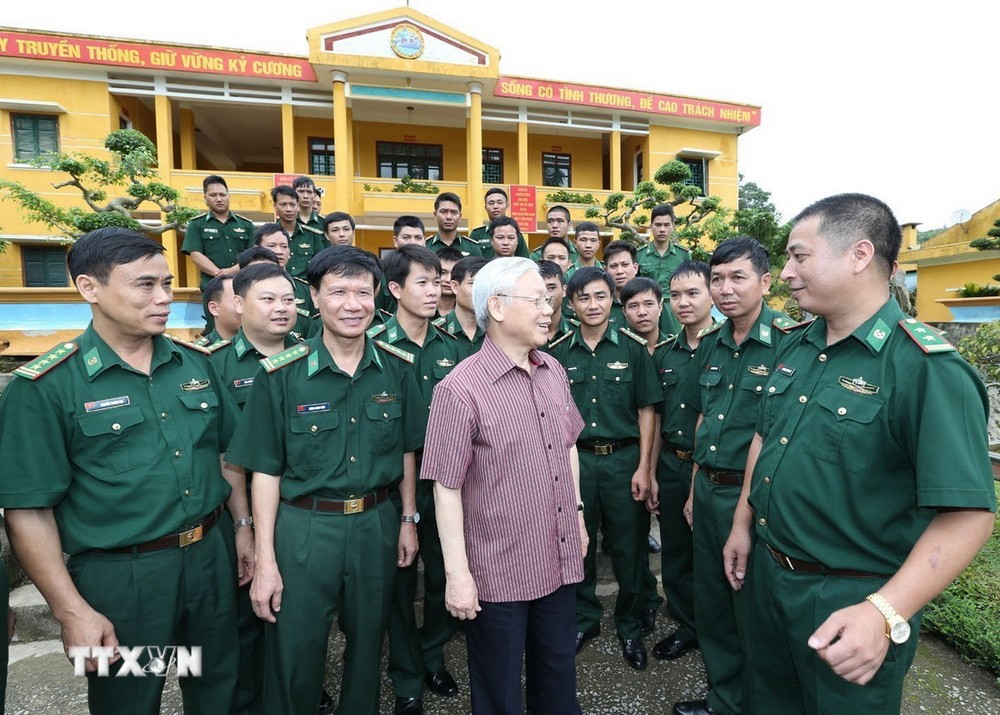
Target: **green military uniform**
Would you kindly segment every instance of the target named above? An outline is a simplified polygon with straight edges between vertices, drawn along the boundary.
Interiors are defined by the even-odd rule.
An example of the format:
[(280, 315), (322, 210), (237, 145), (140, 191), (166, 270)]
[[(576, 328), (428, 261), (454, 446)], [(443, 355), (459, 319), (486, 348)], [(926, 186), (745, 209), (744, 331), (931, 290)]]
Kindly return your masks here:
[(312, 298), (311, 288), (307, 280), (302, 277), (294, 277), (292, 283), (296, 306), (307, 317), (314, 315), (317, 311)]
[(194, 341), (194, 344), (199, 347), (207, 347), (216, 343), (224, 339), (214, 328), (201, 337)]
[(324, 218), (314, 211), (313, 211), (308, 221), (303, 221), (299, 215), (296, 220), (301, 224), (308, 226), (321, 233), (323, 233), (323, 228)]
[(475, 336), (470, 340), (463, 329), (454, 310), (444, 317), (444, 321), (439, 326), (445, 332), (456, 337), (457, 341), (457, 349), (458, 359), (461, 360), (478, 351), (482, 345), (485, 334), (477, 324)]
[(683, 329), (671, 310), (669, 298), (670, 292), (670, 280), (677, 268), (685, 261), (691, 259), (691, 252), (670, 241), (666, 252), (661, 256), (654, 243), (650, 242), (637, 251), (637, 261), (639, 265), (639, 274), (653, 279), (660, 285), (664, 297), (660, 322), (660, 329), (664, 332), (675, 336)]
[(629, 324), (625, 315), (623, 306), (617, 298), (612, 297), (612, 303), (610, 311), (609, 320), (612, 326), (619, 327), (628, 327)]
[(603, 609), (596, 595), (597, 520), (603, 521), (611, 548), (613, 568), (619, 587), (615, 610), (615, 621), (618, 633), (624, 639), (640, 638), (641, 599), (643, 559), (648, 562), (647, 545), (648, 521), (642, 518), (646, 511), (643, 503), (634, 501), (631, 494), (631, 479), (640, 462), (638, 409), (660, 402), (660, 389), (645, 341), (629, 331), (609, 326), (593, 352), (577, 332), (568, 333), (559, 343), (550, 346), (551, 353), (566, 369), (574, 400), (585, 422), (585, 427), (579, 438), (580, 485), (590, 546), (584, 561), (585, 579), (577, 586), (577, 631), (586, 633), (597, 630)]
[(329, 246), (324, 234), (321, 229), (317, 229), (310, 225), (297, 222), (295, 231), (288, 236), (290, 255), (285, 270), (294, 278), (303, 277), (306, 273), (307, 266), (312, 257)]
[[(200, 349), (180, 346), (164, 335), (152, 338), (153, 351), (149, 375), (140, 373), (123, 361), (92, 328), (21, 368), (0, 399), (0, 504), (9, 509), (53, 507), (63, 551), (69, 554), (68, 572), (83, 598), (113, 624), (121, 645), (203, 646), (203, 676), (181, 679), (185, 701), (203, 712), (230, 712), (237, 673), (235, 581), (225, 542), (234, 536), (216, 524), (216, 511), (232, 490), (220, 473), (219, 455), (226, 449), (238, 412), (214, 368)], [(89, 675), (90, 712), (158, 713), (164, 679), (153, 677), (100, 678)], [(203, 522), (202, 537), (181, 548), (179, 534)], [(147, 550), (136, 547), (173, 534), (177, 545)], [(150, 659), (147, 653), (138, 661), (145, 667)], [(44, 436), (44, 449), (38, 449), (39, 436)]]
[[(418, 632), (414, 610), (417, 589), (418, 567), (416, 562), (398, 571), (394, 597), (388, 625), (389, 649), (389, 675), (397, 697), (421, 698), (424, 674), (444, 671), (443, 645), (454, 635), (457, 621), (447, 612), (444, 601), (446, 583), (442, 551), (436, 522), (432, 481), (418, 480), (416, 487), (416, 502), (420, 520), (417, 526), (420, 546), (419, 555), (424, 564), (424, 591), (423, 624)], [(370, 328), (367, 335), (401, 352), (418, 384), (426, 405), (425, 418), (429, 411), (433, 389), (458, 363), (457, 338), (432, 325), (428, 329), (423, 345), (418, 345), (409, 338), (394, 315), (384, 324)]]
[(700, 387), (694, 399), (695, 408), (704, 418), (696, 434), (694, 459), (700, 470), (694, 481), (694, 518), (693, 539), (694, 561), (695, 621), (709, 684), (708, 703), (715, 711), (727, 715), (742, 712), (748, 612), (749, 604), (748, 588), (734, 593), (725, 577), (722, 562), (722, 550), (731, 530), (733, 516), (739, 497), (748, 450), (754, 434), (760, 399), (775, 364), (775, 356), (785, 329), (794, 325), (794, 321), (763, 304), (761, 312), (746, 338), (738, 346), (734, 341), (731, 321), (721, 322), (705, 330), (698, 349), (699, 374), (697, 378)]
[[(495, 257), (492, 245), (492, 234), (487, 224), (471, 230), (469, 238), (477, 242), (480, 248), (481, 255), (488, 259)], [(518, 231), (518, 238), (515, 256), (528, 258), (530, 254), (525, 240), (522, 233)]]
[[(462, 253), (463, 257), (483, 255), (479, 242), (467, 236), (457, 234), (455, 239), (450, 246)], [(426, 238), (426, 247), (431, 250), (436, 254), (440, 252), (443, 248), (450, 247), (436, 234)]]
[[(285, 589), (276, 624), (265, 623), (265, 669), (261, 711), (268, 713), (311, 713), (317, 710), (322, 686), (328, 635), (339, 598), (340, 620), (347, 642), (338, 714), (377, 713), (379, 699), (381, 647), (395, 580), (400, 511), (392, 500), (384, 499), (385, 489), (397, 486), (402, 478), (403, 454), (422, 447), (426, 407), (413, 377), (402, 360), (365, 338), (364, 354), (353, 376), (338, 369), (320, 336), (262, 361), (227, 459), (252, 471), (279, 476), (281, 498), (274, 531), (275, 555)], [(370, 506), (350, 513), (323, 511), (321, 500), (359, 500), (368, 497)], [(291, 504), (306, 497), (306, 507)]]
[[(212, 355), (210, 359), (223, 379), (226, 387), (238, 407), (242, 410), (248, 397), (256, 374), (261, 366), (259, 361), (266, 357), (258, 351), (241, 328), (231, 341), (220, 341), (208, 347)], [(300, 341), (290, 334), (284, 340), (285, 348), (295, 347)]]
[[(568, 283), (571, 278), (577, 270), (586, 266), (582, 266), (577, 258), (569, 267), (565, 274), (565, 278)], [(605, 265), (601, 260), (596, 260), (593, 266), (602, 270), (607, 270)]]
[(577, 329), (579, 325), (579, 321), (572, 321), (560, 315), (558, 327), (552, 338), (545, 347), (541, 348), (544, 352), (550, 352), (553, 345), (559, 342), (565, 336), (569, 333)]
[[(220, 269), (228, 268), (237, 264), (237, 256), (253, 244), (255, 227), (252, 221), (230, 211), (225, 222), (220, 222), (210, 211), (192, 218), (186, 227), (182, 249), (182, 253), (201, 252)], [(202, 272), (200, 283), (201, 290), (213, 276)]]
[[(827, 323), (821, 318), (792, 332), (780, 347), (777, 367), (766, 384), (758, 427), (764, 443), (754, 470), (751, 496), (758, 544), (753, 566), (753, 598), (752, 649), (769, 656), (752, 661), (754, 712), (783, 713), (900, 712), (902, 683), (916, 650), (921, 613), (910, 619), (912, 634), (905, 644), (893, 644), (873, 680), (861, 687), (840, 678), (807, 645), (808, 637), (835, 611), (861, 602), (896, 573), (939, 508), (996, 510), (996, 502), (988, 454), (986, 423), (989, 410), (987, 394), (978, 375), (933, 329), (905, 315), (891, 298), (874, 315), (838, 343), (827, 345)], [(788, 571), (778, 565), (766, 547), (792, 558), (832, 569), (860, 572), (851, 577)]]

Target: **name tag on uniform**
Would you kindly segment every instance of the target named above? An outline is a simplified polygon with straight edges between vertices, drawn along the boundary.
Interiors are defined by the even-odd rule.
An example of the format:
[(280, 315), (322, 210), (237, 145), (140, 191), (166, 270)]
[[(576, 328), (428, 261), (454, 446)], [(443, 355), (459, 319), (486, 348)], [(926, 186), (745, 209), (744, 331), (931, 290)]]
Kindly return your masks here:
[(242, 388), (251, 386), (254, 381), (254, 377), (249, 378), (237, 379), (233, 381), (234, 387), (237, 388)]
[(331, 406), (329, 402), (322, 403), (316, 403), (301, 405), (297, 405), (297, 412), (300, 414), (308, 414), (324, 412), (328, 412), (331, 410)]
[(776, 371), (786, 376), (792, 376), (795, 372), (795, 368), (792, 368), (783, 364), (779, 364), (776, 369)]
[(669, 374), (674, 372), (674, 368), (664, 368), (659, 372), (662, 374)]
[(203, 231), (205, 233), (218, 233), (218, 230), (213, 228), (204, 228)]
[(126, 406), (130, 405), (130, 398), (127, 396), (119, 396), (121, 397), (108, 398), (84, 403), (85, 412), (89, 413)]
[(720, 366), (711, 365), (706, 367), (706, 372), (712, 373), (716, 373), (721, 372), (721, 366)]

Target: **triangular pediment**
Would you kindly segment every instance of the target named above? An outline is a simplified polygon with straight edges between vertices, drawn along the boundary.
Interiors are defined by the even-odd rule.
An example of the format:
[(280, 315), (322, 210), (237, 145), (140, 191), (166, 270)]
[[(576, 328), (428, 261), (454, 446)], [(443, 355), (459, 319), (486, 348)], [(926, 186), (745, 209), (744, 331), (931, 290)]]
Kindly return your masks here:
[(485, 44), (412, 9), (404, 7), (315, 28), (309, 30), (310, 59), (313, 63), (345, 67), (395, 69), (428, 74), (452, 74), (485, 78), (498, 76), (499, 51)]

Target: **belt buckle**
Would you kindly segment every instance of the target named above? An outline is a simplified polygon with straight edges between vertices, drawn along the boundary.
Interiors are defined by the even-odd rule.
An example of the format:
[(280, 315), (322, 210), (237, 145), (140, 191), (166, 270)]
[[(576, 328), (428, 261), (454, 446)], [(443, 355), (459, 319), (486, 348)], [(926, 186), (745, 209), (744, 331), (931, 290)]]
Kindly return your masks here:
[(613, 453), (613, 446), (610, 444), (604, 444), (602, 445), (594, 445), (593, 451), (594, 455), (605, 456), (609, 455)]
[(792, 571), (796, 570), (789, 557), (775, 550), (768, 545), (766, 547), (773, 559), (780, 566), (788, 570)]
[(684, 461), (691, 461), (693, 456), (693, 450), (683, 450), (675, 449), (674, 451), (676, 457)]
[(705, 468), (704, 472), (709, 481), (717, 485), (720, 484), (718, 476), (711, 470)]
[(199, 541), (203, 538), (204, 533), (202, 523), (197, 526), (184, 532), (182, 532), (178, 535), (179, 547), (183, 548)]
[(364, 511), (364, 497), (360, 498), (344, 500), (343, 505), (344, 505), (343, 514), (354, 514)]

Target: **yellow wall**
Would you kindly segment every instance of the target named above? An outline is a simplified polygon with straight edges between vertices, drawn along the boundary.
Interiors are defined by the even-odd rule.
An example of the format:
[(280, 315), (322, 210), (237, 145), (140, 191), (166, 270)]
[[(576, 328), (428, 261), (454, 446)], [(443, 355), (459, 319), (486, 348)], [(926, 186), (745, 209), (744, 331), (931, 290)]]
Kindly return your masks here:
[(996, 284), (1000, 282), (991, 278), (1000, 272), (1000, 257), (934, 266), (923, 265), (918, 268), (917, 317), (924, 322), (947, 322), (953, 320), (951, 311), (945, 306), (935, 301), (939, 298), (959, 298), (958, 294), (950, 289), (962, 287), (965, 283), (972, 282), (982, 285), (989, 283)]
[[(592, 138), (547, 135), (539, 132), (538, 128), (529, 126), (528, 156), (529, 164), (529, 183), (541, 187), (543, 174), (542, 169), (542, 154), (552, 152), (571, 155), (571, 190), (599, 189), (603, 188), (603, 175), (602, 141), (599, 135)], [(540, 200), (544, 200), (544, 188), (540, 188)]]
[[(466, 181), (467, 176), (466, 143), (466, 133), (463, 128), (441, 127), (401, 124), (369, 123), (357, 123), (354, 125), (356, 154), (355, 159), (361, 177), (378, 177), (376, 154), (376, 141), (383, 141), (442, 145), (443, 171), (443, 181)], [(413, 137), (412, 141), (405, 138)]]

